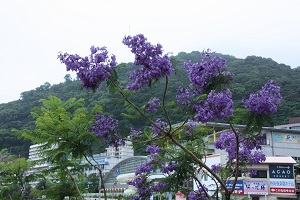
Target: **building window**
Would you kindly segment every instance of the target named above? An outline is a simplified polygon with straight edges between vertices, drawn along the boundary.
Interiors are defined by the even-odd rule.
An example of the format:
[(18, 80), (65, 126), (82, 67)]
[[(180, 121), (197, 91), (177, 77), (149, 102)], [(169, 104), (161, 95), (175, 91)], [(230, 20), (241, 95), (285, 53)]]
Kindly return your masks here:
[[(242, 177), (242, 173), (239, 169), (238, 176), (238, 177)], [(235, 170), (233, 173), (233, 177), (237, 176), (236, 175)]]
[(300, 157), (298, 157), (292, 156), (293, 159), (297, 162), (299, 162), (300, 161)]
[(257, 171), (256, 175), (253, 175), (252, 178), (267, 178), (267, 171), (265, 170), (257, 170), (256, 173)]
[(204, 181), (207, 181), (208, 179), (208, 175), (205, 173), (203, 177), (204, 177)]

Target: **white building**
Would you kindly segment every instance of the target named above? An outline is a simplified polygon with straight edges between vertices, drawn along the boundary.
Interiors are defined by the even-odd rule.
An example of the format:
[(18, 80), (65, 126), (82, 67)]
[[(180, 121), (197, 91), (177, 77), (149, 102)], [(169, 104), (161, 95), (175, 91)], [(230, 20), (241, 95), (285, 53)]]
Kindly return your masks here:
[[(102, 169), (103, 175), (108, 172), (117, 164), (121, 161), (127, 158), (133, 157), (134, 153), (133, 147), (131, 142), (127, 141), (124, 146), (121, 146), (117, 148), (113, 147), (110, 147), (106, 148), (106, 153), (97, 154), (93, 155), (93, 158), (91, 157), (88, 158), (90, 162), (94, 164), (94, 165), (98, 165)], [(29, 156), (28, 160), (36, 162), (34, 166), (29, 169), (28, 173), (33, 174), (31, 173), (36, 173), (42, 170), (51, 168), (51, 164), (46, 162), (42, 162), (43, 159), (42, 159), (40, 151), (41, 151), (42, 144), (34, 144), (36, 145), (31, 145), (29, 149)], [(94, 167), (90, 165), (86, 167), (85, 166), (84, 171), (85, 175), (88, 176), (93, 173), (99, 174), (98, 170)], [(87, 160), (83, 160), (80, 164), (88, 164)]]
[(124, 146), (115, 147), (109, 146), (111, 147), (106, 148), (106, 151), (107, 155), (113, 158), (123, 159), (130, 158), (134, 155), (134, 151), (132, 146), (132, 142), (128, 141), (126, 141)]
[(41, 151), (40, 149), (42, 146), (42, 144), (34, 144), (36, 145), (31, 145), (29, 149), (29, 156), (28, 161), (35, 162), (34, 166), (31, 167), (28, 172), (29, 174), (33, 174), (42, 171), (42, 170), (51, 168), (51, 164), (46, 162), (42, 162), (42, 158), (40, 152)]
[[(113, 169), (113, 167), (123, 160), (134, 156), (134, 152), (131, 141), (126, 141), (124, 146), (119, 146), (118, 148), (114, 147), (110, 147), (106, 148), (106, 153), (99, 154), (93, 155), (93, 158), (90, 157), (88, 158), (91, 163), (100, 167), (102, 171), (103, 175), (104, 175), (108, 172)], [(86, 176), (90, 176), (89, 175), (94, 173), (98, 175), (99, 171), (94, 167), (89, 165), (89, 166), (84, 168), (84, 172)], [(80, 163), (82, 164), (86, 164), (88, 163), (85, 159)]]

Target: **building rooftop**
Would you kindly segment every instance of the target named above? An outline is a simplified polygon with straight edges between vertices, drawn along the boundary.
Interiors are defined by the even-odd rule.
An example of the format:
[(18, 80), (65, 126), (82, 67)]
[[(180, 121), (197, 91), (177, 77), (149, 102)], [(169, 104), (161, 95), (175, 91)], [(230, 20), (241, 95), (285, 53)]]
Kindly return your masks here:
[[(267, 131), (265, 130), (276, 132), (289, 133), (300, 134), (300, 130), (294, 129), (289, 129), (285, 127), (288, 125), (279, 125), (281, 126), (269, 127), (262, 127), (262, 131), (263, 130)], [(203, 124), (204, 126), (213, 127), (218, 127), (228, 129), (226, 128), (231, 128), (230, 124), (224, 123), (210, 122), (208, 122)], [(233, 126), (234, 128), (243, 129), (247, 126), (245, 125), (238, 125), (234, 124)], [(289, 124), (290, 126), (292, 125), (290, 124)], [(294, 125), (295, 127), (295, 124)]]
[(270, 164), (273, 163), (290, 164), (295, 164), (297, 163), (293, 158), (289, 156), (290, 157), (266, 157), (266, 160), (263, 162), (262, 163)]

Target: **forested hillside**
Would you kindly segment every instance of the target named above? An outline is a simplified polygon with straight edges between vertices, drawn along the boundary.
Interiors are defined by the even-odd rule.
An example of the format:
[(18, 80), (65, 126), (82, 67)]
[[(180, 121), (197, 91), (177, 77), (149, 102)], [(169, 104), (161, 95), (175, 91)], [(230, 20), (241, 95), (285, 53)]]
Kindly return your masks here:
[[(50, 95), (54, 95), (65, 101), (72, 97), (85, 99), (86, 107), (91, 108), (97, 104), (101, 105), (106, 113), (111, 113), (119, 122), (125, 132), (132, 126), (139, 127), (145, 126), (145, 122), (138, 119), (132, 119), (124, 117), (123, 113), (125, 112), (124, 105), (120, 103), (118, 96), (108, 93), (105, 85), (101, 86), (100, 90), (94, 93), (81, 88), (81, 83), (77, 80), (72, 80), (69, 75), (65, 75), (65, 82), (57, 84), (51, 85), (47, 82), (34, 90), (27, 91), (22, 93), (19, 100), (3, 104), (0, 104), (0, 150), (7, 147), (11, 153), (27, 157), (28, 152), (29, 142), (20, 140), (11, 132), (11, 128), (22, 129), (26, 127), (30, 128), (34, 128), (34, 121), (30, 114), (32, 108), (42, 104), (38, 101), (42, 98), (46, 98)], [(289, 117), (293, 117), (300, 116), (300, 67), (293, 69), (286, 65), (277, 63), (271, 59), (254, 56), (250, 56), (244, 59), (238, 59), (232, 56), (217, 54), (227, 59), (228, 65), (228, 71), (234, 73), (234, 81), (232, 85), (233, 96), (236, 107), (242, 107), (241, 99), (246, 96), (262, 87), (268, 79), (276, 80), (277, 85), (281, 86), (281, 92), (283, 96), (283, 100), (278, 111), (274, 116), (274, 120), (275, 124), (282, 124), (287, 123)], [(173, 58), (176, 62), (175, 76), (171, 76), (170, 81), (168, 98), (173, 98), (179, 85), (184, 85), (188, 84), (187, 76), (185, 76), (185, 72), (180, 67), (183, 62), (190, 60), (196, 62), (201, 60), (199, 52), (186, 53), (182, 52)], [(164, 83), (158, 83), (150, 90), (144, 89), (132, 97), (136, 103), (140, 99), (149, 99), (154, 96), (160, 96), (162, 91), (160, 89)], [(120, 71), (121, 77), (119, 77), (122, 84), (126, 85), (126, 79), (132, 70), (131, 64), (120, 64)], [(172, 121), (178, 122), (182, 120), (176, 112), (172, 113)]]

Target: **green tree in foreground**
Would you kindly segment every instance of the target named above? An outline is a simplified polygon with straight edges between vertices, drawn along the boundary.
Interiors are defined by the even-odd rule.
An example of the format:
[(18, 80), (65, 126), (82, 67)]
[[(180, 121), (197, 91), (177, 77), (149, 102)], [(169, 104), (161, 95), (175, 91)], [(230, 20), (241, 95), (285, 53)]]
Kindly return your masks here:
[[(37, 198), (46, 197), (46, 199), (50, 199), (61, 200), (65, 199), (65, 197), (71, 197), (80, 198), (78, 195), (77, 189), (81, 190), (79, 191), (84, 191), (83, 184), (80, 183), (85, 182), (85, 177), (81, 176), (79, 172), (78, 168), (74, 168), (71, 172), (76, 180), (76, 185), (74, 185), (74, 183), (70, 178), (69, 171), (68, 171), (63, 167), (54, 167), (43, 173), (50, 178), (46, 178), (40, 179), (38, 183), (35, 188), (31, 188), (31, 195)], [(73, 171), (78, 170), (77, 173)]]
[[(73, 169), (77, 169), (78, 161), (85, 157), (88, 162), (87, 157), (93, 157), (93, 151), (92, 147), (99, 141), (95, 135), (89, 129), (92, 125), (94, 123), (95, 113), (101, 113), (103, 109), (99, 106), (96, 106), (90, 111), (83, 107), (84, 103), (83, 99), (76, 100), (74, 97), (63, 103), (58, 97), (51, 96), (47, 99), (42, 99), (43, 106), (39, 108), (34, 108), (32, 114), (36, 121), (34, 130), (25, 129), (20, 131), (18, 130), (12, 130), (22, 138), (29, 140), (35, 144), (41, 144), (40, 151), (40, 157), (43, 158), (42, 162), (47, 162), (53, 164), (53, 169), (64, 170), (72, 181), (80, 198), (82, 199), (81, 191), (76, 182), (74, 175), (75, 173)], [(103, 178), (101, 169), (98, 165), (94, 165), (99, 171), (101, 180)]]
[(12, 155), (8, 155), (7, 153), (7, 149), (5, 149), (0, 152), (0, 157), (4, 158), (0, 165), (0, 199), (7, 200), (7, 199), (14, 200), (18, 200), (25, 199), (26, 195), (26, 187), (28, 187), (30, 182), (34, 180), (34, 175), (29, 175), (27, 172), (30, 166), (29, 162), (24, 158), (18, 158)]

